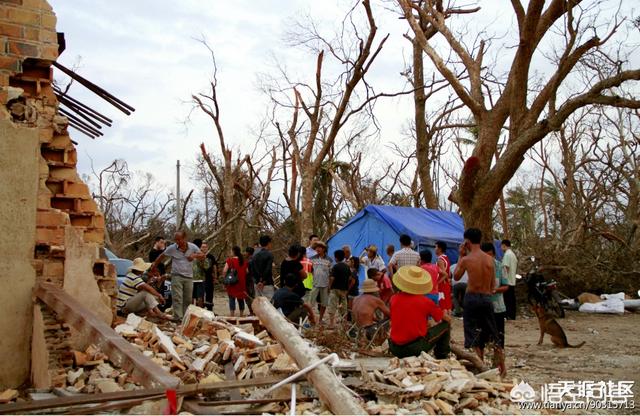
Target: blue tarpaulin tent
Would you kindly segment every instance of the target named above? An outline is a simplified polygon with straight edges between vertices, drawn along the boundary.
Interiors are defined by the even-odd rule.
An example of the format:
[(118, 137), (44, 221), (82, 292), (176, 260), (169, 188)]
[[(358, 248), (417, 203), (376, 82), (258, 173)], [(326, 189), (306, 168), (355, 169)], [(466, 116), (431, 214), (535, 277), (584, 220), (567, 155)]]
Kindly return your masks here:
[[(372, 244), (378, 246), (378, 252), (387, 263), (389, 259), (385, 251), (386, 245), (393, 244), (399, 250), (399, 236), (404, 233), (410, 236), (417, 250), (429, 249), (433, 251), (436, 241), (443, 241), (447, 243), (448, 247), (447, 253), (452, 263), (456, 263), (458, 256), (458, 247), (463, 241), (464, 228), (462, 219), (457, 213), (420, 208), (372, 205), (368, 205), (358, 213), (334, 235), (328, 241), (329, 255), (333, 256), (333, 252), (345, 245), (351, 246), (353, 255), (360, 256), (364, 249)], [(360, 275), (362, 281), (364, 276)]]

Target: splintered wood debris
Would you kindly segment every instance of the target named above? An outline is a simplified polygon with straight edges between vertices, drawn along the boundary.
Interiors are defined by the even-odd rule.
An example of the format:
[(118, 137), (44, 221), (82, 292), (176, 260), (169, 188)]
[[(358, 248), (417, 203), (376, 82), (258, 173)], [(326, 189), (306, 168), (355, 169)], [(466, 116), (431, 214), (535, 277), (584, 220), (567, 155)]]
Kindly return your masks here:
[(279, 343), (270, 337), (267, 331), (260, 328), (258, 321), (235, 325), (203, 309), (190, 305), (180, 326), (168, 322), (159, 326), (130, 313), (125, 323), (117, 326), (115, 330), (127, 339), (146, 356), (167, 371), (181, 379), (185, 384), (202, 383), (215, 383), (229, 378), (225, 374), (225, 365), (230, 364), (236, 380), (266, 377), (268, 375), (296, 372), (298, 368)]

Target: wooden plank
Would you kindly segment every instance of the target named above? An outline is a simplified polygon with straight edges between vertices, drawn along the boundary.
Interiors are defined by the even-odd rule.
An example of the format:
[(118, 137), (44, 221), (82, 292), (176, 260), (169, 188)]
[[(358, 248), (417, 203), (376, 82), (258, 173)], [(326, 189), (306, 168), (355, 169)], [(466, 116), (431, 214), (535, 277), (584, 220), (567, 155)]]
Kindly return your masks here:
[(58, 314), (60, 318), (70, 325), (88, 336), (90, 342), (95, 344), (106, 354), (113, 363), (126, 371), (139, 383), (148, 388), (160, 387), (165, 388), (175, 388), (181, 383), (180, 379), (169, 374), (149, 358), (145, 356), (94, 314), (63, 290), (49, 283), (40, 283), (35, 290), (35, 295), (49, 307)]
[[(20, 414), (25, 412), (86, 404), (112, 402), (122, 400), (131, 400), (151, 397), (165, 394), (166, 388), (152, 388), (150, 389), (127, 391), (108, 393), (79, 395), (34, 401), (30, 402), (22, 402), (0, 405), (0, 414)], [(179, 386), (176, 390), (178, 396), (192, 396), (201, 393), (206, 393), (233, 388), (272, 385), (284, 379), (286, 377), (274, 376), (244, 380), (223, 381), (211, 384), (196, 384)]]
[[(297, 329), (280, 313), (274, 307), (266, 297), (257, 297), (252, 303), (252, 309), (269, 332), (271, 336), (282, 344), (286, 352), (293, 358), (300, 369), (306, 368), (320, 360), (316, 353), (309, 347), (307, 342), (301, 337)], [(367, 414), (352, 393), (325, 364), (321, 364), (306, 374), (307, 378), (314, 387), (323, 403), (335, 414)]]

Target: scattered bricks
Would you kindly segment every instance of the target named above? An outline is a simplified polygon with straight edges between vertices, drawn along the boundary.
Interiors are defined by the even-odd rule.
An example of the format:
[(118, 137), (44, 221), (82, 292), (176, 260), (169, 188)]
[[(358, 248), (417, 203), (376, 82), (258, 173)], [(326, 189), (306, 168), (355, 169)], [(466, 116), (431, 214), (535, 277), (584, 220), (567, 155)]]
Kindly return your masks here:
[(37, 57), (40, 55), (40, 51), (38, 45), (36, 44), (18, 41), (16, 40), (9, 40), (7, 43), (7, 52), (21, 57)]
[(22, 38), (23, 36), (22, 26), (14, 24), (4, 22), (0, 22), (0, 36), (4, 36), (16, 38)]

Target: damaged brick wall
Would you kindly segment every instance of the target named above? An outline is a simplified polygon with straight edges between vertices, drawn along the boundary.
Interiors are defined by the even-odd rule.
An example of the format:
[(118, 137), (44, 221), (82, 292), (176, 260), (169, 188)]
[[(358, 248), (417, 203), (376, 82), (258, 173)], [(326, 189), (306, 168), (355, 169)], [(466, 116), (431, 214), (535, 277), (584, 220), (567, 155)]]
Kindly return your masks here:
[[(101, 254), (104, 241), (104, 218), (76, 169), (77, 157), (76, 148), (68, 133), (67, 119), (58, 113), (58, 103), (52, 87), (52, 62), (58, 58), (56, 18), (47, 0), (0, 0), (0, 120), (2, 127), (0, 140), (8, 140), (9, 134), (37, 135), (39, 151), (29, 154), (4, 155), (10, 158), (38, 158), (36, 195), (23, 198), (28, 206), (35, 204), (35, 235), (33, 235), (31, 264), (35, 270), (36, 282), (48, 281), (62, 288), (108, 323), (112, 320), (117, 292), (115, 269)], [(0, 386), (15, 386), (24, 382), (20, 375), (28, 376), (28, 361), (26, 375), (23, 368), (5, 379), (0, 379)], [(21, 173), (10, 169), (20, 169), (20, 163), (11, 163), (1, 168), (0, 184)], [(15, 346), (0, 340), (0, 356), (8, 357), (14, 355)], [(26, 337), (28, 341), (32, 331), (30, 326), (16, 337)], [(0, 221), (9, 224), (18, 217), (0, 216)], [(19, 279), (20, 276), (3, 275), (0, 270), (0, 279)], [(76, 334), (74, 342), (82, 348), (82, 339)], [(31, 304), (27, 304), (27, 311), (31, 315)], [(0, 310), (1, 315), (12, 312)], [(28, 188), (20, 192), (31, 193)], [(5, 369), (0, 365), (0, 374)]]

